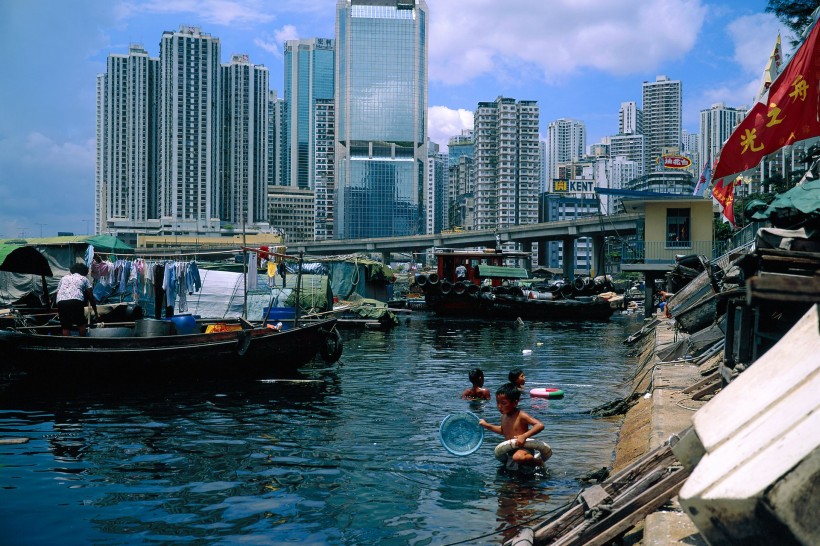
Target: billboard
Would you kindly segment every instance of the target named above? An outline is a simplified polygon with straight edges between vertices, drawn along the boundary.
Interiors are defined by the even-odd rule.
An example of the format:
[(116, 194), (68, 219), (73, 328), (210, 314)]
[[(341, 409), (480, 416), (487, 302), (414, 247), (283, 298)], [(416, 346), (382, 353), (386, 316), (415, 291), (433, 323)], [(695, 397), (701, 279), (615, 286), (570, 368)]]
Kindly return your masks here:
[(571, 179), (553, 179), (551, 191), (553, 193), (582, 194), (595, 194), (595, 181), (591, 180)]

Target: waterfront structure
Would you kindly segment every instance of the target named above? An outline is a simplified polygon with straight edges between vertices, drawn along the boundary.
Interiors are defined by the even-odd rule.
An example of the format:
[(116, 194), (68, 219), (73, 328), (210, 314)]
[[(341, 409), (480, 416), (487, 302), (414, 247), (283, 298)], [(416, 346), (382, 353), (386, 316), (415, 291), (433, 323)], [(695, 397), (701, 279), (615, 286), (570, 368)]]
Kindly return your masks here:
[(334, 238), (384, 237), (417, 234), (423, 231), (423, 193), (427, 159), (427, 63), (428, 9), (424, 0), (338, 0), (336, 11), (336, 75), (334, 96), (336, 103), (336, 173), (337, 194)]
[(747, 110), (745, 107), (738, 108), (728, 107), (723, 102), (714, 104), (709, 108), (700, 111), (700, 120), (698, 150), (699, 161), (697, 169), (698, 175), (702, 172), (707, 160), (713, 165), (723, 145), (740, 122), (745, 118)]
[(268, 186), (268, 214), (271, 226), (281, 234), (285, 243), (314, 240), (314, 220), (315, 216), (314, 193), (310, 189), (288, 186)]
[(314, 133), (313, 137), (314, 149), (313, 155), (314, 161), (314, 240), (325, 240), (332, 239), (334, 230), (336, 177), (335, 176), (335, 103), (333, 99), (316, 99), (314, 107)]
[(159, 59), (152, 59), (140, 44), (132, 44), (127, 55), (113, 54), (108, 56), (106, 73), (97, 76), (96, 121), (95, 216), (94, 225), (95, 233), (126, 231), (141, 231), (158, 228), (156, 198), (158, 179), (157, 144), (157, 102), (159, 86)]
[(682, 115), (682, 83), (678, 80), (672, 80), (667, 76), (659, 74), (654, 82), (643, 82), (642, 86), (643, 126), (646, 146), (645, 173), (663, 168), (662, 162), (658, 162), (665, 150), (679, 152), (681, 147)]
[(285, 184), (294, 187), (314, 189), (316, 177), (314, 153), (316, 149), (316, 102), (334, 100), (334, 54), (335, 44), (334, 39), (312, 38), (297, 40), (286, 40), (284, 48), (284, 87), (286, 118), (284, 148), (286, 152), (284, 156)]
[(563, 118), (548, 123), (547, 130), (548, 161), (547, 170), (547, 180), (558, 178), (558, 164), (564, 162), (577, 161), (585, 156), (586, 144), (586, 131), (585, 124), (581, 121)]
[(476, 229), (493, 229), (515, 225), (538, 222), (538, 134), (539, 108), (536, 101), (523, 100), (517, 101), (512, 98), (498, 97), (494, 102), (479, 102), (474, 115), (475, 165), (476, 175), (475, 198)]
[(239, 226), (267, 224), (267, 155), (269, 88), (269, 76), (267, 68), (251, 64), (247, 55), (232, 55), (230, 64), (222, 67), (222, 101), (223, 113), (221, 159), (222, 173), (219, 215), (221, 222)]
[(428, 137), (427, 149), (428, 153), (427, 170), (425, 184), (424, 200), (425, 206), (425, 234), (439, 233), (447, 227), (447, 190), (448, 182), (447, 178), (449, 173), (447, 168), (448, 160), (447, 154), (440, 153), (438, 144), (431, 142)]
[(219, 230), (221, 185), (220, 172), (222, 167), (220, 149), (222, 145), (220, 87), (220, 40), (196, 27), (182, 25), (178, 32), (164, 31), (160, 43), (159, 154), (158, 214), (162, 232), (177, 233), (213, 232)]

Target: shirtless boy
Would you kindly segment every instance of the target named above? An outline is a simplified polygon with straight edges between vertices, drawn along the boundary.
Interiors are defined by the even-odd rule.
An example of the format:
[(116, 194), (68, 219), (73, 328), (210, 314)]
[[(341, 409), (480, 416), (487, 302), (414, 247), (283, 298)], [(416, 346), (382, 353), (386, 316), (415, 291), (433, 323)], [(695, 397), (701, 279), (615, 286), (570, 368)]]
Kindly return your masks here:
[[(505, 440), (515, 440), (517, 446), (523, 446), (526, 440), (545, 429), (543, 423), (529, 415), (518, 407), (521, 392), (514, 383), (505, 383), (496, 392), (496, 403), (501, 415), (501, 425), (495, 425), (488, 423), (483, 419), (479, 420), (479, 425), (493, 432), (504, 435)], [(545, 464), (529, 450), (524, 448), (519, 448), (511, 454), (511, 462), (526, 466), (541, 466)]]
[(464, 390), (461, 397), (462, 399), (475, 400), (487, 400), (491, 399), (491, 395), (489, 389), (483, 388), (484, 382), (484, 376), (483, 371), (479, 368), (473, 368), (468, 375), (469, 379), (473, 386)]

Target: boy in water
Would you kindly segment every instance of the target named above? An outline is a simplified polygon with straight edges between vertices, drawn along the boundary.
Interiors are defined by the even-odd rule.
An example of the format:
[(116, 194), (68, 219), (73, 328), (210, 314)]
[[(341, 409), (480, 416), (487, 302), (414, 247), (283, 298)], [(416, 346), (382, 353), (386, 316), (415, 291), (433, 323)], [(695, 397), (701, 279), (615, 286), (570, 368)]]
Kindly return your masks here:
[(526, 378), (523, 370), (519, 369), (515, 369), (510, 371), (508, 376), (509, 382), (516, 386), (519, 391), (524, 391), (525, 380)]
[(478, 368), (473, 368), (468, 375), (469, 379), (473, 386), (464, 390), (461, 397), (462, 399), (477, 400), (488, 400), (492, 398), (489, 390), (483, 387), (484, 383), (484, 375), (482, 370)]
[[(495, 425), (488, 423), (483, 419), (479, 420), (479, 425), (490, 431), (503, 435), (506, 440), (515, 440), (517, 446), (523, 446), (527, 439), (542, 431), (544, 427), (543, 423), (529, 415), (518, 407), (520, 396), (520, 391), (514, 383), (505, 383), (496, 392), (496, 403), (501, 415), (501, 425)], [(532, 467), (537, 466), (543, 466), (544, 462), (540, 458), (536, 458), (531, 450), (524, 448), (520, 448), (508, 455), (507, 467), (513, 469), (519, 465)]]

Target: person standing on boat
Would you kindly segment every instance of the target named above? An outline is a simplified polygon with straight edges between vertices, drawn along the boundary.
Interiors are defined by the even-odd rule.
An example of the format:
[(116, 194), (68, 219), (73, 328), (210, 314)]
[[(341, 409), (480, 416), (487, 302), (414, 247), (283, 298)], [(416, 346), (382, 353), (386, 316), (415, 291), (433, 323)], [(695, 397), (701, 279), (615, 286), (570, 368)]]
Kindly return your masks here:
[(460, 264), (456, 267), (455, 271), (456, 275), (456, 280), (458, 281), (462, 281), (466, 279), (467, 273), (467, 269), (464, 264)]
[(93, 295), (91, 284), (87, 277), (89, 269), (82, 263), (75, 263), (70, 268), (70, 274), (63, 277), (58, 284), (56, 303), (63, 336), (70, 336), (71, 326), (77, 326), (80, 336), (85, 336), (87, 332), (85, 313), (86, 301), (90, 302), (95, 318), (99, 318), (95, 299)]

